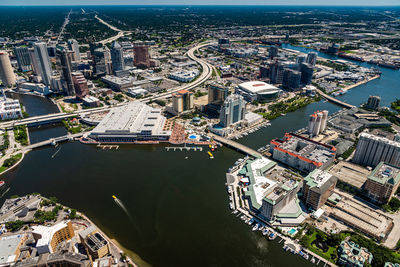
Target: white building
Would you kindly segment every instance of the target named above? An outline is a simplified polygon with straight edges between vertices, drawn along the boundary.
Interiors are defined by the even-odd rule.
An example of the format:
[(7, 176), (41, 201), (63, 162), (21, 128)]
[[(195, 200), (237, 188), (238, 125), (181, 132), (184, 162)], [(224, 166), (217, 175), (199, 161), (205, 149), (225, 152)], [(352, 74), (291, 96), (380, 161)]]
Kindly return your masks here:
[(308, 133), (313, 136), (317, 136), (321, 133), (325, 131), (328, 117), (328, 111), (326, 110), (322, 111), (318, 111), (313, 114), (310, 115), (309, 120), (308, 129)]
[(14, 119), (21, 117), (22, 117), (22, 112), (19, 100), (13, 99), (7, 99), (4, 94), (4, 96), (0, 101), (0, 118), (1, 120)]
[(175, 72), (168, 75), (169, 78), (181, 82), (189, 82), (195, 79), (199, 74), (199, 70), (191, 70), (189, 71), (181, 70), (176, 72)]
[(46, 95), (50, 93), (49, 88), (43, 84), (31, 83), (26, 82), (26, 83), (19, 84), (19, 90), (31, 91), (39, 93), (43, 95)]
[(278, 88), (270, 84), (264, 82), (258, 81), (248, 81), (250, 82), (240, 83), (236, 89), (237, 93), (241, 95), (245, 98), (245, 100), (249, 102), (258, 101), (264, 102), (275, 98), (278, 96), (281, 90)]

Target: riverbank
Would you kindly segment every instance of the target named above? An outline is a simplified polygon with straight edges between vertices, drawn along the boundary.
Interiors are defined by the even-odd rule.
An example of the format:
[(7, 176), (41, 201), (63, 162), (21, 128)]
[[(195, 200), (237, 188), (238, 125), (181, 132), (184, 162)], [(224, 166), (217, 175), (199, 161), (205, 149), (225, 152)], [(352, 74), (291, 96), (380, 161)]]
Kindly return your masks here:
[(367, 83), (373, 80), (380, 78), (382, 76), (379, 74), (377, 75), (376, 75), (367, 79), (365, 79), (359, 82), (343, 88), (340, 90), (344, 90), (342, 91), (346, 92), (351, 89)]

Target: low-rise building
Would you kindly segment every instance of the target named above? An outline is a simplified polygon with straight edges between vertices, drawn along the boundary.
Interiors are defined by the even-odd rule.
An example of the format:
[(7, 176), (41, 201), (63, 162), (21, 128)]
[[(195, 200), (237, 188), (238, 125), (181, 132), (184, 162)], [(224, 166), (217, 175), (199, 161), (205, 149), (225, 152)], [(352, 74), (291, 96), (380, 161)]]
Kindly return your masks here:
[(260, 81), (248, 81), (250, 82), (240, 83), (236, 89), (236, 93), (237, 93), (243, 96), (245, 100), (249, 102), (258, 101), (263, 102), (268, 101), (277, 97), (281, 91), (281, 90), (274, 86), (270, 84)]
[(273, 156), (273, 159), (277, 160), (301, 171), (309, 172), (317, 168), (325, 169), (334, 162), (336, 153), (336, 148), (333, 146), (314, 141), (314, 140), (292, 133), (286, 133), (283, 139), (273, 139), (270, 144), (270, 151)]
[(173, 73), (168, 74), (168, 78), (179, 81), (180, 82), (190, 82), (196, 78), (199, 74), (199, 70), (192, 70), (188, 71), (184, 70), (180, 70)]
[(371, 252), (370, 252), (365, 248), (360, 246), (352, 241), (342, 241), (339, 248), (338, 247), (338, 252), (340, 256), (338, 261), (339, 265), (348, 266), (358, 267), (362, 267), (366, 264), (370, 265), (372, 262), (373, 256)]
[(14, 119), (22, 117), (22, 112), (19, 100), (15, 99), (7, 99), (4, 94), (4, 98), (0, 98), (0, 116), (1, 120)]
[(390, 164), (384, 162), (380, 162), (368, 177), (364, 185), (364, 189), (366, 190), (368, 197), (375, 201), (379, 203), (384, 203), (388, 202), (393, 195), (397, 190), (399, 186), (400, 176), (400, 168)]
[(96, 107), (100, 106), (100, 100), (97, 98), (93, 96), (88, 95), (86, 96), (82, 99), (84, 105), (88, 107)]
[(25, 243), (27, 239), (27, 235), (25, 234), (15, 234), (17, 235), (5, 236), (0, 239), (0, 266), (9, 266), (17, 261), (21, 253), (21, 248)]
[(337, 178), (331, 174), (318, 169), (316, 169), (304, 178), (303, 187), (302, 192), (303, 190), (303, 196), (304, 202), (314, 210), (318, 210), (322, 205), (324, 205), (327, 200), (332, 194), (336, 184)]

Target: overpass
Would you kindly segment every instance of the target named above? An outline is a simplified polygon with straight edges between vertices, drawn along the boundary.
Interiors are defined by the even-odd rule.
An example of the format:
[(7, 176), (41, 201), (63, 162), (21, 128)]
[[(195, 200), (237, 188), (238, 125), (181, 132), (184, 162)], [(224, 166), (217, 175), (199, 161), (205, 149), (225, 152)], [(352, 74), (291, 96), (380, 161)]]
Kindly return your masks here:
[(234, 149), (241, 152), (254, 157), (259, 158), (257, 157), (262, 157), (262, 154), (257, 151), (250, 148), (246, 146), (229, 139), (216, 135), (212, 133), (208, 133), (208, 135), (214, 139), (216, 141), (221, 143), (226, 146)]
[(343, 107), (348, 108), (350, 109), (355, 107), (355, 106), (339, 100), (331, 96), (326, 94), (320, 90), (318, 89), (315, 90), (321, 95), (321, 96), (327, 100)]

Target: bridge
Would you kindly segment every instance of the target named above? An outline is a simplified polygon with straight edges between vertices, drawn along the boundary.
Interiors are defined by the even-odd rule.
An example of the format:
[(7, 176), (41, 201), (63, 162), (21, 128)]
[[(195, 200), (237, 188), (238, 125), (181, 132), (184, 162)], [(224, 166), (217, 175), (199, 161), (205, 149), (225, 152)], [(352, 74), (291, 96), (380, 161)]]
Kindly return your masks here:
[(29, 150), (37, 148), (44, 146), (50, 145), (54, 145), (57, 143), (70, 140), (75, 140), (73, 139), (81, 137), (86, 133), (82, 132), (81, 133), (73, 134), (71, 134), (54, 138), (51, 138), (47, 140), (40, 142), (24, 147), (24, 149)]
[(215, 141), (219, 142), (228, 147), (229, 147), (253, 157), (262, 157), (262, 154), (257, 151), (250, 148), (246, 146), (229, 139), (216, 135), (212, 133), (208, 133), (208, 135), (214, 139)]
[(350, 109), (355, 107), (355, 106), (339, 100), (333, 97), (326, 94), (320, 90), (318, 89), (315, 90), (321, 95), (321, 96), (327, 100), (343, 107), (348, 108)]

